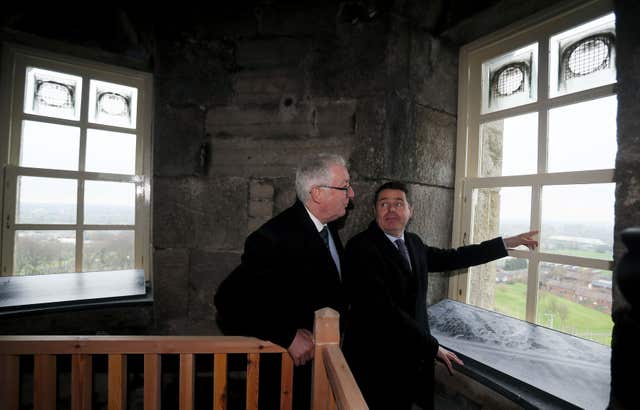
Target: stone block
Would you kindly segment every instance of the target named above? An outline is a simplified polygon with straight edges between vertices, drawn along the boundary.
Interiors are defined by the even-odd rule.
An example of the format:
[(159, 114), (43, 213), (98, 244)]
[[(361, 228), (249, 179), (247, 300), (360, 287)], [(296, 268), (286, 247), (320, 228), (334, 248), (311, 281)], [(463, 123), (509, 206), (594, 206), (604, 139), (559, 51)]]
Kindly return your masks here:
[(196, 249), (191, 252), (191, 259), (189, 279), (189, 292), (188, 307), (189, 329), (192, 333), (207, 335), (218, 335), (222, 334), (216, 323), (215, 317), (214, 294), (222, 282), (228, 275), (240, 262), (240, 253), (228, 252), (211, 252)]
[(248, 178), (294, 178), (296, 166), (310, 153), (319, 152), (336, 153), (348, 158), (352, 147), (352, 138), (341, 137), (333, 138), (291, 138), (287, 139), (275, 138), (260, 139), (256, 138), (215, 138), (211, 139), (212, 153), (209, 174), (224, 176), (240, 176)]
[(253, 201), (253, 200), (249, 202), (249, 210), (248, 215), (252, 217), (256, 217), (269, 218), (273, 215), (273, 201)]
[(208, 135), (219, 138), (228, 138), (232, 136), (266, 138), (298, 138), (310, 135), (312, 131), (312, 119), (314, 110), (310, 105), (303, 103), (294, 104), (292, 100), (291, 105), (287, 106), (285, 101), (282, 105), (247, 105), (242, 107), (234, 106), (226, 106), (208, 110), (206, 121), (206, 130)]
[(386, 89), (387, 71), (386, 51), (387, 47), (387, 23), (380, 21), (374, 21), (366, 25), (343, 24), (338, 26), (337, 36), (333, 37), (329, 35), (317, 39), (309, 58), (305, 63), (304, 69), (309, 81), (309, 93), (315, 97), (336, 98), (347, 98), (370, 97), (376, 95), (383, 95)]
[(449, 248), (451, 245), (451, 239), (453, 216), (453, 190), (446, 188), (409, 184), (411, 200), (414, 208), (414, 215), (409, 224), (407, 229), (419, 235), (425, 243), (431, 246), (443, 248)]
[(233, 76), (233, 92), (232, 104), (240, 106), (248, 104), (268, 104), (275, 105), (286, 104), (288, 105), (295, 104), (303, 98), (305, 89), (304, 73), (299, 67), (283, 67), (279, 68), (253, 69), (247, 69), (236, 72)]
[(453, 187), (455, 182), (456, 128), (456, 118), (448, 114), (416, 106), (415, 122), (416, 146), (412, 153), (406, 153), (416, 157), (414, 170), (412, 178), (426, 184)]
[(355, 137), (353, 141), (354, 145), (349, 163), (349, 168), (352, 178), (357, 176), (371, 178), (378, 178), (382, 173), (384, 162), (384, 146), (385, 124), (386, 112), (384, 99), (380, 97), (375, 97), (371, 98), (363, 98), (358, 100), (355, 116)]
[(158, 176), (188, 176), (198, 172), (201, 167), (200, 151), (202, 143), (206, 141), (202, 129), (205, 113), (197, 107), (174, 108), (166, 104), (158, 107), (159, 112), (156, 118), (156, 125), (154, 140), (154, 174)]
[(252, 180), (249, 185), (250, 200), (254, 201), (259, 200), (268, 200), (273, 201), (274, 192), (274, 188), (273, 184), (269, 181), (257, 180)]
[(171, 327), (175, 329), (177, 325), (169, 326), (170, 321), (176, 322), (186, 320), (188, 311), (189, 289), (188, 291), (189, 268), (189, 251), (186, 249), (156, 249), (154, 252), (154, 264), (153, 281), (154, 303), (155, 312), (158, 328), (168, 332)]
[(278, 214), (287, 208), (293, 205), (296, 199), (295, 184), (295, 172), (287, 177), (273, 179), (274, 189), (275, 193), (274, 198), (274, 215)]
[(236, 62), (239, 67), (244, 68), (265, 68), (285, 66), (297, 66), (306, 56), (310, 50), (311, 42), (308, 38), (276, 37), (268, 38), (262, 37), (261, 38), (240, 40), (237, 43)]
[(154, 178), (154, 247), (160, 248), (237, 249), (241, 247), (246, 235), (248, 185), (246, 180), (241, 178), (201, 178), (188, 177), (184, 178)]
[(353, 135), (355, 132), (355, 119), (357, 104), (357, 100), (353, 99), (341, 99), (336, 101), (317, 101), (315, 105), (316, 111), (314, 124), (318, 135), (322, 136), (333, 137), (341, 135)]
[(282, 6), (277, 3), (272, 3), (261, 8), (258, 13), (259, 29), (260, 34), (270, 36), (288, 36), (317, 35), (322, 32), (329, 33), (333, 31), (338, 8), (336, 2), (327, 2), (317, 6), (312, 5), (303, 7), (294, 4), (303, 4), (301, 3), (292, 3)]
[(413, 93), (418, 104), (457, 116), (458, 53), (458, 49), (441, 41), (420, 30), (412, 30), (411, 34), (410, 71), (409, 79)]
[(160, 104), (168, 104), (176, 106), (208, 106), (227, 102), (232, 92), (230, 73), (235, 68), (235, 45), (228, 41), (204, 39), (196, 35), (185, 34), (180, 41), (164, 39), (160, 39), (155, 57), (155, 92), (154, 99)]

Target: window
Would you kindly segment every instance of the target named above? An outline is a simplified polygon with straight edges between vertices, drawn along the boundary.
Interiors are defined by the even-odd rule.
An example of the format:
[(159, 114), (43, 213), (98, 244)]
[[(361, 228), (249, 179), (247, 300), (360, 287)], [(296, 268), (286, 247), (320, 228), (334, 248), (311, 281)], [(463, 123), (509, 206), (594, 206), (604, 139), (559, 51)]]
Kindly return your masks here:
[(476, 243), (499, 235), (506, 236), (531, 230), (539, 230), (540, 247), (533, 252), (525, 248), (512, 250), (507, 258), (474, 268), (450, 279), (450, 298), (609, 345), (611, 330), (613, 235), (615, 188), (616, 124), (615, 18), (609, 3), (599, 0), (571, 9), (555, 8), (515, 27), (463, 47), (460, 57), (460, 102), (454, 224), (454, 245)]
[(149, 243), (151, 74), (144, 73), (25, 48), (4, 43), (3, 65), (2, 162), (4, 168), (1, 276), (49, 275), (63, 273), (143, 269), (148, 280), (149, 272)]

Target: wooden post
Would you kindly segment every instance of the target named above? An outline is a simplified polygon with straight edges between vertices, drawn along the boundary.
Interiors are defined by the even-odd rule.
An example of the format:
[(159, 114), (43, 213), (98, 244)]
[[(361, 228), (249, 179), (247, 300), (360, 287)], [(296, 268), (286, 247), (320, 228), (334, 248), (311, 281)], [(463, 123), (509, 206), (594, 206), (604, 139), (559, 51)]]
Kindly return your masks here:
[(6, 355), (2, 354), (0, 357), (0, 398), (2, 398), (2, 404), (9, 410), (18, 410), (19, 406), (19, 355)]
[(179, 387), (179, 406), (180, 410), (192, 410), (194, 403), (194, 379), (195, 373), (194, 358), (194, 354), (180, 354), (180, 364)]
[(109, 354), (108, 359), (108, 410), (125, 410), (127, 401), (127, 366), (126, 355), (120, 354)]
[(293, 381), (293, 361), (290, 356), (288, 352), (282, 353), (281, 366), (281, 385), (280, 408), (282, 410), (292, 410)]
[(249, 353), (247, 356), (247, 365), (246, 388), (246, 410), (258, 410), (259, 388), (259, 373), (260, 353)]
[(312, 397), (312, 410), (321, 410), (330, 409), (330, 398), (331, 394), (327, 373), (325, 369), (323, 350), (328, 345), (339, 345), (340, 338), (339, 329), (339, 314), (334, 310), (330, 308), (324, 308), (315, 312), (314, 331), (314, 336), (315, 348), (313, 364)]
[(227, 410), (227, 354), (214, 354), (214, 372), (213, 376), (214, 386), (214, 396), (213, 398), (214, 410)]
[(91, 400), (92, 396), (92, 356), (85, 354), (72, 354), (72, 361), (71, 384), (71, 405), (73, 410), (91, 410), (92, 404)]
[(57, 384), (56, 377), (56, 355), (36, 354), (34, 365), (34, 410), (54, 410), (56, 407), (56, 388)]
[(149, 353), (144, 355), (144, 410), (161, 410), (161, 355), (157, 354)]

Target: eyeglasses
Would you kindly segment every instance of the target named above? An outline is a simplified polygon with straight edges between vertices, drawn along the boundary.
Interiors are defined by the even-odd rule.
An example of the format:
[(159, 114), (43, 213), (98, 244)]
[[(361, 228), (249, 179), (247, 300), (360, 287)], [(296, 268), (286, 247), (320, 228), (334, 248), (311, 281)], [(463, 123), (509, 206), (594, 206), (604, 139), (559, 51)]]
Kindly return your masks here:
[(324, 185), (319, 185), (316, 187), (323, 188), (332, 189), (337, 190), (344, 191), (346, 196), (348, 196), (350, 188), (351, 190), (352, 188), (350, 184), (345, 185), (347, 186), (341, 187), (332, 186)]

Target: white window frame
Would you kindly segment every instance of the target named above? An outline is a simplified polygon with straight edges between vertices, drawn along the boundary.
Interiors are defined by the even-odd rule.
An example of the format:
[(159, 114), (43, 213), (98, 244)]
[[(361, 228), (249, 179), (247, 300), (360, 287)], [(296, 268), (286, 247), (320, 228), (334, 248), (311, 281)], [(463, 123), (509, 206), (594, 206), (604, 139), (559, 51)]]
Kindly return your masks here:
[[(147, 283), (151, 278), (151, 187), (152, 165), (151, 147), (152, 117), (152, 75), (148, 73), (54, 53), (10, 43), (3, 43), (2, 62), (2, 85), (0, 97), (0, 163), (4, 172), (0, 173), (0, 202), (3, 206), (2, 233), (2, 250), (0, 260), (0, 276), (12, 276), (14, 238), (16, 229), (76, 230), (76, 272), (82, 272), (82, 233), (87, 230), (103, 230), (134, 229), (134, 269), (143, 269)], [(43, 120), (40, 116), (23, 113), (26, 67), (36, 67), (83, 77), (80, 121), (75, 121), (45, 117), (48, 123), (80, 126), (79, 171), (70, 171), (19, 167), (21, 124), (24, 119)], [(47, 224), (27, 225), (16, 225), (15, 220), (17, 175), (26, 176), (69, 178), (78, 181), (76, 223), (56, 225)], [(83, 225), (84, 194), (84, 180), (124, 182), (135, 183), (135, 225)], [(84, 171), (87, 128), (132, 133), (136, 134), (135, 175), (123, 175)], [(125, 85), (138, 89), (136, 127), (127, 129), (88, 122), (89, 89), (90, 79)]]
[[(550, 185), (608, 183), (614, 182), (614, 169), (547, 173), (547, 115), (548, 109), (609, 96), (616, 95), (616, 84), (611, 84), (556, 97), (549, 98), (548, 60), (549, 38), (558, 33), (612, 12), (614, 3), (609, 0), (594, 0), (587, 2), (570, 2), (551, 8), (493, 34), (462, 47), (459, 62), (459, 92), (456, 161), (456, 171), (452, 241), (454, 247), (469, 244), (472, 224), (472, 205), (471, 195), (474, 189), (483, 188), (523, 186), (532, 188), (530, 224), (532, 230), (540, 230), (541, 222), (540, 194), (543, 186)], [(538, 112), (538, 143), (537, 174), (491, 177), (480, 177), (480, 123), (501, 119), (531, 112)], [(483, 62), (534, 42), (538, 42), (538, 96), (536, 102), (481, 115), (481, 75)], [(613, 270), (613, 262), (587, 258), (544, 253), (537, 250), (533, 251), (509, 250), (509, 256), (528, 259), (528, 280), (525, 319), (535, 324), (539, 276), (537, 267), (541, 261), (607, 270)], [(469, 275), (467, 270), (452, 276), (449, 281), (449, 298), (469, 304)]]

